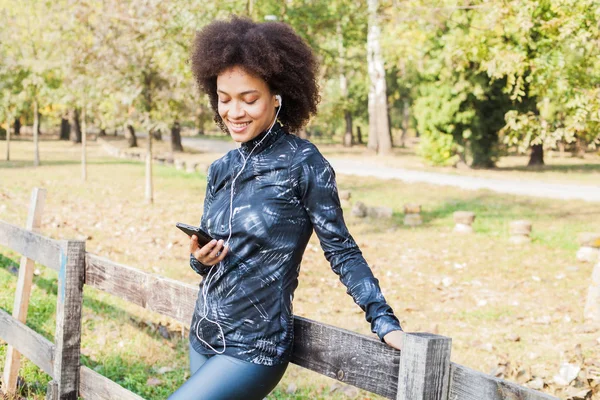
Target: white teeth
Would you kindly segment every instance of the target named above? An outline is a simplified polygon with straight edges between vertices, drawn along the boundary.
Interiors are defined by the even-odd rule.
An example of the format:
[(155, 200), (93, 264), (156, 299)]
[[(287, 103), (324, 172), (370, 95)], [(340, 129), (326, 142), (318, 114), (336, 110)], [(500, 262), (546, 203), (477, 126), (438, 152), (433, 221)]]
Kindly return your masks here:
[(233, 127), (237, 128), (241, 128), (246, 126), (250, 124), (250, 122), (240, 123), (234, 123), (230, 121), (230, 123)]

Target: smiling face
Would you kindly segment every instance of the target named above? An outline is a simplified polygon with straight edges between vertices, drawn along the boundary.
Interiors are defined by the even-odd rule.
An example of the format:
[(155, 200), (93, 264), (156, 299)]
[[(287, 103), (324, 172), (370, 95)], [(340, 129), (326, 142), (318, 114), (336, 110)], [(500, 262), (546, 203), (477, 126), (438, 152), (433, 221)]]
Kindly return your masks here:
[(222, 72), (217, 78), (218, 112), (235, 142), (248, 142), (270, 127), (274, 120), (278, 102), (265, 81), (260, 78), (248, 73), (239, 66), (234, 66)]

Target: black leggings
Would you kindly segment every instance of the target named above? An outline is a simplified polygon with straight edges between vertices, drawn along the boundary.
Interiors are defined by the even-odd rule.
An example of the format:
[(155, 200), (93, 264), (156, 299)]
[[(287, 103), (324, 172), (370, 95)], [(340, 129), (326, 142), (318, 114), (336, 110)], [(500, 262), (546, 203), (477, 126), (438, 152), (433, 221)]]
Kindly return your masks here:
[(203, 355), (196, 352), (190, 345), (190, 363), (191, 377), (175, 392), (167, 400), (236, 400), (240, 399), (249, 400), (262, 400), (274, 389), (283, 376), (288, 364), (286, 363), (273, 366), (267, 366), (256, 364), (225, 355)]

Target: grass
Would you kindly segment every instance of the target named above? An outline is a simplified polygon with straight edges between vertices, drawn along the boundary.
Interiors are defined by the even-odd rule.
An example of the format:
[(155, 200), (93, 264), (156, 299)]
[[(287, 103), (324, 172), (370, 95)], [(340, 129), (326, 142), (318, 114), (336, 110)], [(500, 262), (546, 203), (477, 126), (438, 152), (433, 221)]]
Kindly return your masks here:
[[(508, 360), (548, 383), (545, 391), (563, 396), (565, 391), (551, 383), (562, 362), (570, 361), (580, 352), (590, 364), (600, 359), (599, 329), (584, 322), (582, 315), (592, 266), (575, 262), (578, 232), (599, 230), (600, 208), (597, 204), (500, 195), (486, 191), (466, 191), (445, 187), (338, 176), (338, 187), (352, 192), (352, 202), (363, 201), (369, 205), (393, 207), (393, 218), (379, 221), (352, 217), (350, 206), (345, 206), (346, 223), (378, 278), (385, 295), (407, 331), (436, 332), (453, 338), (452, 360), (488, 374)], [(79, 146), (46, 140), (41, 147), (42, 168), (31, 168), (31, 143), (14, 141), (11, 148), (13, 163), (0, 162), (0, 219), (24, 226), (32, 187), (43, 187), (48, 190), (41, 232), (54, 238), (87, 238), (87, 251), (144, 270), (191, 283), (200, 281), (187, 264), (187, 241), (173, 225), (178, 221), (196, 223), (201, 217), (206, 178), (200, 173), (189, 174), (166, 166), (154, 165), (154, 205), (144, 203), (144, 163), (108, 158), (96, 143), (89, 143), (88, 182), (80, 181)], [(82, 363), (148, 399), (164, 399), (188, 377), (186, 326), (86, 286), (83, 313)], [(365, 334), (372, 334), (361, 310), (352, 301), (322, 255), (317, 238), (312, 237), (306, 252), (294, 304), (296, 314)], [(364, 392), (348, 394), (333, 381), (292, 365), (270, 399), (345, 398), (378, 399)], [(56, 273), (38, 265), (27, 324), (52, 340), (56, 299)], [(0, 248), (0, 308), (12, 312), (18, 254)], [(49, 378), (26, 360), (20, 373), (27, 384), (22, 393), (27, 398), (42, 399)], [(511, 220), (524, 218), (533, 221), (533, 242), (527, 246), (514, 246), (508, 242), (508, 225)], [(453, 235), (452, 213), (458, 209), (477, 212), (473, 236)], [(424, 225), (412, 228), (402, 225), (404, 203), (422, 204)], [(0, 363), (4, 363), (5, 343), (0, 344)], [(199, 154), (209, 162), (216, 154)], [(519, 335), (520, 341), (508, 340), (507, 335)], [(169, 339), (160, 334), (167, 329)], [(517, 379), (508, 373), (506, 379)]]

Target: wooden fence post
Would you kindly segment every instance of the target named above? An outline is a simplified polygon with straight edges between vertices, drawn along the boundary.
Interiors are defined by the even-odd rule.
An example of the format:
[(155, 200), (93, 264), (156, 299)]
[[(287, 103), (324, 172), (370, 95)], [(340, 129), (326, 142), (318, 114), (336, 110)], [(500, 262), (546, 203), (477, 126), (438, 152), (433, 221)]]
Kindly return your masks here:
[(81, 329), (81, 317), (83, 294), (83, 288), (85, 277), (85, 241), (63, 241), (61, 257), (61, 267), (59, 272), (58, 287), (55, 341), (54, 379), (58, 385), (57, 398), (61, 400), (78, 400)]
[(451, 338), (427, 333), (411, 333), (405, 335), (401, 352), (398, 383), (397, 400), (448, 400), (450, 371)]
[(56, 381), (53, 380), (48, 383), (45, 399), (46, 400), (57, 400), (58, 398), (58, 385)]
[[(12, 316), (20, 322), (25, 323), (26, 321), (32, 283), (34, 268), (34, 261), (22, 255), (20, 262), (20, 266), (15, 295), (15, 299)], [(7, 393), (15, 393), (17, 388), (17, 381), (20, 364), (20, 358), (21, 354), (13, 347), (9, 345), (7, 349), (3, 377), (3, 390)], [(43, 208), (46, 196), (46, 190), (39, 188), (34, 188), (32, 192), (28, 216), (27, 219), (25, 229), (35, 232), (39, 230)]]

